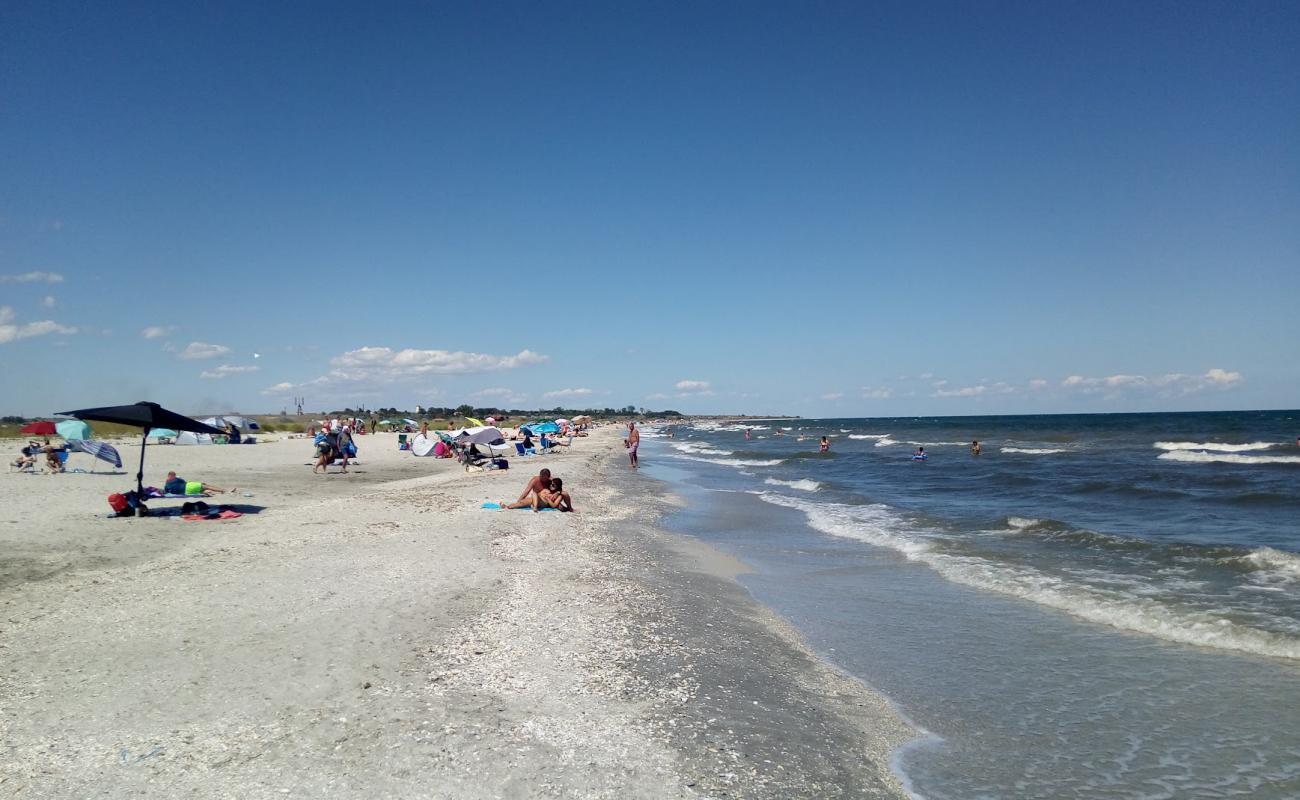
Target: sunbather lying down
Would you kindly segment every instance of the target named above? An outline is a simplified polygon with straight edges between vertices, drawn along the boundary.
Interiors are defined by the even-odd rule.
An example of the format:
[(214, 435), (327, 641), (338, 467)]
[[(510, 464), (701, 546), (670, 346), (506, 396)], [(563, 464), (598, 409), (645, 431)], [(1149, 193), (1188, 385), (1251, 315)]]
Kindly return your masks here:
[(236, 489), (225, 490), (202, 482), (188, 481), (177, 476), (174, 471), (170, 471), (167, 475), (163, 490), (167, 494), (198, 496), (211, 496), (215, 493), (225, 493)]

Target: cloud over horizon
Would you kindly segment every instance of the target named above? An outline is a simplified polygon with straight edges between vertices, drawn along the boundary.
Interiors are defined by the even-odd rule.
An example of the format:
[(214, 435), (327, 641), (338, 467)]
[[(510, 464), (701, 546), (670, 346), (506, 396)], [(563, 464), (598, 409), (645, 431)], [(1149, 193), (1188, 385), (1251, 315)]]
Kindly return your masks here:
[(513, 355), (501, 356), (471, 352), (408, 348), (397, 351), (387, 347), (371, 347), (367, 346), (340, 354), (329, 361), (331, 369), (328, 373), (298, 384), (283, 382), (262, 391), (262, 395), (279, 395), (305, 389), (336, 389), (364, 384), (368, 387), (381, 387), (420, 377), (432, 375), (464, 375), (507, 370), (547, 363), (551, 357), (525, 349)]

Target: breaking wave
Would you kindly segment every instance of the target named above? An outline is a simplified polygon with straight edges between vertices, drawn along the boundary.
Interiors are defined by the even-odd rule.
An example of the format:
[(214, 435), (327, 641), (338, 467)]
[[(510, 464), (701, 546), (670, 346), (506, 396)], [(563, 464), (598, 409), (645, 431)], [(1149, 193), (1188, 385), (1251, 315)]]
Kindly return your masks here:
[(1031, 454), (1056, 454), (1069, 451), (1067, 449), (1059, 448), (1030, 448), (1008, 447), (1002, 447), (999, 452), (1006, 453)]
[(889, 438), (889, 434), (849, 434), (848, 438), (856, 440), (881, 440)]
[[(908, 559), (928, 566), (950, 581), (981, 589), (1013, 596), (1093, 622), (1185, 644), (1300, 660), (1300, 637), (1255, 628), (1233, 620), (1213, 609), (1200, 609), (1156, 599), (1131, 577), (1100, 575), (1095, 585), (1064, 576), (1050, 574), (1030, 566), (957, 551), (949, 540), (914, 525), (888, 507), (878, 504), (858, 506), (816, 502), (763, 491), (756, 494), (767, 503), (802, 510), (813, 528), (829, 535), (854, 539), (898, 551)], [(1272, 564), (1290, 565), (1297, 556), (1261, 548), (1246, 557)], [(1007, 522), (1012, 528), (1029, 529), (1045, 524), (1041, 519), (1009, 518)]]
[(1198, 450), (1224, 452), (1240, 452), (1272, 449), (1273, 444), (1266, 442), (1255, 442), (1243, 444), (1158, 441), (1153, 444), (1153, 448), (1169, 451), (1181, 451)]
[(778, 485), (809, 492), (816, 492), (820, 490), (822, 485), (820, 482), (809, 479), (803, 479), (791, 481), (787, 481), (774, 478), (767, 478), (764, 482), (769, 485)]
[(1210, 463), (1253, 464), (1300, 464), (1300, 456), (1287, 456), (1283, 455), (1271, 456), (1242, 455), (1238, 454), (1183, 450), (1174, 450), (1165, 452), (1158, 456), (1159, 459), (1190, 463)]

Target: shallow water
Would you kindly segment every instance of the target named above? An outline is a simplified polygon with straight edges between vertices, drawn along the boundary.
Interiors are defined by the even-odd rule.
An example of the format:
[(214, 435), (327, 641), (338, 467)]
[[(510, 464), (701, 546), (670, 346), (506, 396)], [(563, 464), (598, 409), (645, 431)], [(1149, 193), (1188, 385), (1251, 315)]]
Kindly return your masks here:
[[(761, 423), (746, 442), (741, 428), (678, 426), (675, 439), (651, 438), (646, 454), (652, 472), (676, 484), (692, 504), (669, 524), (728, 549), (760, 568), (745, 580), (755, 595), (788, 617), (828, 657), (886, 693), (935, 737), (900, 753), (898, 768), (925, 797), (1300, 797), (1300, 515), (1300, 461), (1292, 432), (1299, 414), (1270, 412), (1238, 415), (1147, 415), (899, 420), (840, 420)], [(1267, 461), (1175, 460), (1169, 453), (1252, 455)], [(816, 440), (796, 441), (800, 432), (833, 435), (831, 454), (816, 454)], [(931, 459), (913, 463), (914, 442), (924, 442)], [(979, 437), (984, 454), (971, 457), (968, 439)]]

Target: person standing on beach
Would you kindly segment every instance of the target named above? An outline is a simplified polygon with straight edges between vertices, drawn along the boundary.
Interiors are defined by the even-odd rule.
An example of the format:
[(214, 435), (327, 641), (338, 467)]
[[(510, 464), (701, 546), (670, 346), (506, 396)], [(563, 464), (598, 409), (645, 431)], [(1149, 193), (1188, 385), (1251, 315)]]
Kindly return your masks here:
[(640, 438), (640, 434), (636, 427), (635, 422), (628, 422), (629, 435), (626, 441), (630, 462), (631, 468), (635, 469), (639, 468), (638, 457), (638, 450)]

